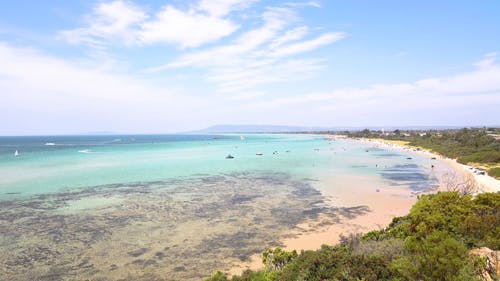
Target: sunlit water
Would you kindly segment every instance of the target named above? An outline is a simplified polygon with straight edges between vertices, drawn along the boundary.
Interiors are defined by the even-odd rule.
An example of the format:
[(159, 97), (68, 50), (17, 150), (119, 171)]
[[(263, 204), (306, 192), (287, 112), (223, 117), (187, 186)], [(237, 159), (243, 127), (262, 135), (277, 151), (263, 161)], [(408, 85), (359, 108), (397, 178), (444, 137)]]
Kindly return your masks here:
[[(122, 136), (58, 136), (36, 137), (0, 137), (0, 198), (11, 198), (26, 195), (57, 192), (61, 190), (116, 183), (143, 182), (204, 175), (239, 172), (280, 172), (287, 173), (297, 178), (314, 178), (326, 173), (330, 175), (341, 174), (363, 174), (406, 182), (416, 189), (428, 186), (433, 179), (429, 159), (420, 156), (388, 151), (350, 142), (325, 140), (323, 136), (311, 135), (287, 135), (261, 134), (259, 135), (182, 135)], [(225, 159), (230, 154), (235, 158)], [(19, 156), (14, 156), (17, 149)]]
[(323, 226), (337, 223), (341, 217), (353, 218), (370, 211), (367, 206), (355, 205), (346, 207), (334, 206), (325, 194), (334, 194), (339, 185), (358, 187), (357, 178), (377, 188), (381, 186), (395, 189), (408, 188), (418, 191), (434, 186), (437, 181), (431, 166), (435, 161), (420, 155), (377, 148), (369, 144), (344, 140), (329, 140), (320, 135), (272, 134), (249, 135), (192, 135), (0, 137), (0, 253), (10, 253), (0, 256), (0, 279), (17, 280), (199, 280), (218, 269), (226, 270), (271, 246), (275, 246), (297, 226), (305, 221)]

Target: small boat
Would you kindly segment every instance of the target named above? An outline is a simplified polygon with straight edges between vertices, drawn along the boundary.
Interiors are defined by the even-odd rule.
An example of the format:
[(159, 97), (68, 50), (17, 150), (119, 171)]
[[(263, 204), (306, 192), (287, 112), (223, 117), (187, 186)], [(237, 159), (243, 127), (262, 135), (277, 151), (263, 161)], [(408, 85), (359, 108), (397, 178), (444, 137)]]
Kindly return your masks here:
[(408, 157), (405, 159), (410, 160), (412, 159), (412, 157)]
[(19, 153), (17, 149), (14, 154), (15, 157), (18, 157), (19, 155)]
[(232, 159), (235, 157), (230, 154), (228, 155), (224, 158), (228, 159)]
[(240, 136), (240, 140), (244, 140), (246, 139), (242, 136)]
[(256, 153), (257, 156), (262, 156), (264, 154), (262, 153)]
[(55, 143), (47, 142), (49, 143), (45, 143), (46, 146), (55, 146)]

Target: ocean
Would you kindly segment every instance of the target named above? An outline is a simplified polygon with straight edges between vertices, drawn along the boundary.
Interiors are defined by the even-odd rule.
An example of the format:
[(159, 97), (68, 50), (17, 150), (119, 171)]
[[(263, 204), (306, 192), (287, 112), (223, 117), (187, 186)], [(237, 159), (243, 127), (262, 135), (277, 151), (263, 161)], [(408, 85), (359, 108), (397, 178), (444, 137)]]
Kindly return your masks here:
[[(334, 223), (340, 212), (348, 211), (330, 204), (326, 194), (334, 194), (338, 183), (355, 182), (361, 177), (375, 188), (411, 189), (418, 192), (438, 184), (437, 179), (431, 166), (434, 160), (419, 154), (389, 150), (366, 143), (340, 139), (329, 139), (323, 135), (301, 134), (221, 134), (217, 135), (123, 135), (0, 137), (0, 252), (11, 253), (0, 257), (0, 276), (7, 276), (9, 280), (76, 280), (80, 279), (119, 280), (149, 280), (167, 278), (178, 280), (197, 280), (217, 269), (227, 269), (270, 246), (280, 245), (280, 239), (300, 222), (316, 219), (320, 215)], [(358, 212), (370, 211), (363, 206), (358, 206)]]
[[(155, 135), (69, 136), (5, 137), (0, 137), (0, 198), (11, 198), (28, 195), (50, 193), (71, 189), (117, 183), (142, 182), (226, 173), (243, 172), (263, 172), (267, 171), (287, 173), (298, 178), (314, 177), (324, 173), (355, 174), (359, 173), (382, 177), (386, 175), (390, 178), (390, 172), (401, 172), (392, 175), (393, 179), (405, 181), (415, 189), (427, 187), (433, 179), (428, 159), (424, 157), (394, 152), (345, 141), (329, 141), (318, 135), (270, 134), (250, 134), (246, 135)], [(234, 159), (226, 159), (226, 155), (232, 155)], [(18, 151), (18, 156), (13, 155)]]

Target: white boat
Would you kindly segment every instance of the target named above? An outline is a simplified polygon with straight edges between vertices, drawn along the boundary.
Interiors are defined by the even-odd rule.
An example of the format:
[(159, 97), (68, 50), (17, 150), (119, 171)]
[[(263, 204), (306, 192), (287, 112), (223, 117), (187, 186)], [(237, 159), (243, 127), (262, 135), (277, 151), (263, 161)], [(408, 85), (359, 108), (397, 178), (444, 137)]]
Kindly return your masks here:
[(240, 140), (244, 140), (246, 139), (242, 136), (240, 136)]
[(55, 143), (47, 142), (49, 143), (45, 143), (46, 146), (55, 146)]
[(15, 157), (19, 156), (19, 153), (17, 149), (14, 154)]

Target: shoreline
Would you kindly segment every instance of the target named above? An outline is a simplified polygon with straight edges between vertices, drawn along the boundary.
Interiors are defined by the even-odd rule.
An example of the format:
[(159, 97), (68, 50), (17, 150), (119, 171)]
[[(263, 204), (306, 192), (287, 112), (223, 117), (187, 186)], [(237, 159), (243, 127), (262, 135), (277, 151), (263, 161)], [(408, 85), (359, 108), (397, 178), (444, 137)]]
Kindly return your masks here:
[[(476, 182), (479, 186), (478, 193), (489, 192), (500, 192), (500, 181), (486, 174), (482, 175), (477, 174), (472, 171), (474, 167), (469, 166), (464, 164), (458, 163), (456, 159), (449, 158), (440, 154), (436, 153), (424, 148), (419, 147), (411, 146), (401, 141), (394, 141), (382, 139), (352, 139), (358, 141), (363, 141), (367, 143), (373, 143), (384, 146), (386, 148), (409, 152), (427, 156), (430, 157), (434, 157), (439, 160), (445, 162), (451, 166), (464, 177), (472, 176)], [(440, 191), (446, 191), (441, 189)]]
[[(479, 185), (479, 192), (500, 192), (500, 181), (486, 175), (478, 175), (474, 173), (465, 165), (458, 163), (455, 159), (451, 159), (424, 149), (410, 146), (400, 142), (392, 142), (380, 139), (357, 139), (331, 135), (325, 135), (327, 139), (334, 140), (341, 139), (356, 142), (360, 142), (395, 151), (419, 154), (445, 164), (445, 168), (441, 168), (442, 165), (436, 165), (439, 183), (438, 188), (417, 192), (413, 191), (409, 188), (392, 189), (387, 187), (379, 187), (375, 188), (373, 183), (361, 177), (355, 186), (351, 183), (335, 187), (335, 194), (328, 192), (320, 187), (322, 193), (330, 199), (330, 204), (337, 207), (352, 207), (363, 205), (368, 207), (369, 211), (353, 218), (339, 216), (339, 222), (332, 225), (323, 226), (319, 223), (321, 219), (303, 222), (280, 240), (285, 250), (317, 250), (324, 244), (331, 245), (339, 243), (341, 235), (348, 235), (352, 233), (365, 233), (371, 230), (381, 229), (387, 227), (394, 217), (403, 216), (408, 213), (417, 200), (418, 195), (447, 190), (443, 182), (443, 178), (448, 172), (457, 173), (454, 181), (463, 180), (472, 177)], [(237, 264), (225, 270), (230, 275), (240, 275), (245, 269), (258, 270), (263, 268), (260, 254), (254, 254), (249, 261)], [(325, 178), (323, 185), (329, 185), (329, 179)], [(446, 169), (446, 165), (453, 170)]]

